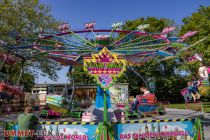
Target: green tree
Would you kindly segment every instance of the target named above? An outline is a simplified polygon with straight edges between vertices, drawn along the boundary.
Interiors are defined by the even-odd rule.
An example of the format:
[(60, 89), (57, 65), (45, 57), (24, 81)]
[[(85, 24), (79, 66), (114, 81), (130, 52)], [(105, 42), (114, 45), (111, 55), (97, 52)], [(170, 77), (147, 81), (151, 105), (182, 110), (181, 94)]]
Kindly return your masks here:
[(143, 18), (139, 18), (135, 20), (130, 20), (126, 21), (124, 25), (123, 24), (122, 29), (129, 30), (137, 30), (137, 28), (139, 25), (146, 24), (150, 24), (150, 26), (149, 27), (145, 29), (145, 31), (150, 32), (159, 32), (157, 33), (161, 32), (164, 27), (171, 26), (176, 26), (174, 21), (166, 18), (161, 18), (159, 19), (155, 17), (146, 17), (148, 18), (141, 17)]
[(50, 11), (49, 7), (39, 3), (39, 0), (32, 0), (34, 1), (28, 0), (4, 0), (0, 1), (0, 14), (1, 12), (0, 18), (0, 22), (1, 30), (0, 28), (1, 39), (10, 43), (14, 44), (16, 41), (14, 37), (8, 36), (12, 33), (16, 32), (23, 38), (35, 37), (33, 36), (40, 32), (41, 27), (43, 31), (54, 31), (57, 27), (58, 23), (49, 12), (51, 12)]
[(71, 74), (67, 76), (73, 77), (71, 78), (74, 78), (75, 82), (76, 83), (91, 84), (96, 83), (93, 77), (88, 74), (88, 73), (84, 71), (83, 66), (75, 66)]
[[(182, 59), (186, 59), (186, 58), (191, 56), (196, 53), (202, 54), (203, 63), (207, 66), (210, 66), (210, 19), (210, 6), (206, 7), (204, 6), (200, 6), (197, 12), (193, 13), (192, 15), (187, 17), (182, 20), (184, 24), (182, 25), (180, 34), (182, 35), (183, 34), (188, 31), (198, 31), (198, 32), (195, 36), (188, 39), (187, 42), (191, 44), (195, 44), (190, 49), (186, 51), (180, 56)], [(190, 76), (197, 76), (199, 66), (199, 62), (195, 62), (193, 63), (185, 63), (185, 68), (187, 67), (190, 74)], [(206, 99), (203, 100), (209, 100), (210, 94), (205, 94), (206, 98)], [(206, 93), (209, 93), (209, 91), (206, 91)]]
[[(0, 39), (8, 43), (9, 44), (19, 45), (18, 39), (20, 38), (24, 40), (25, 39), (30, 39), (31, 41), (27, 40), (28, 44), (33, 44), (35, 40), (32, 38), (36, 38), (38, 37), (38, 33), (43, 32), (48, 32), (46, 33), (54, 32), (58, 26), (59, 22), (55, 20), (53, 16), (50, 13), (50, 8), (44, 4), (40, 4), (39, 0), (2, 0), (0, 3)], [(35, 62), (30, 61), (26, 61), (23, 65), (27, 68), (34, 69), (40, 69), (43, 73), (45, 75), (54, 80), (56, 80), (58, 76), (57, 75), (56, 71), (60, 69), (59, 65), (56, 63), (44, 57), (39, 57), (41, 58), (37, 58)], [(21, 80), (27, 88), (27, 91), (30, 86), (25, 84), (28, 82), (23, 80), (29, 80), (33, 81), (34, 79), (33, 75), (30, 74), (31, 70), (30, 71), (26, 71)], [(20, 72), (20, 66), (17, 66), (14, 73), (10, 73), (10, 77), (12, 77), (12, 75), (17, 75), (16, 73)], [(13, 80), (17, 80), (17, 76), (14, 76)], [(1, 49), (1, 52), (6, 51)], [(23, 54), (24, 57), (27, 54)], [(34, 83), (29, 81), (28, 81), (30, 83)]]
[(204, 39), (204, 41), (194, 46), (188, 51), (185, 52), (200, 53), (204, 54), (203, 55), (204, 63), (205, 61), (206, 65), (210, 65), (210, 27), (210, 6), (206, 7), (201, 5), (197, 12), (193, 13), (191, 16), (187, 17), (182, 20), (184, 24), (183, 25), (181, 28), (181, 30), (180, 34), (183, 34), (188, 31), (198, 31), (198, 35), (197, 33), (194, 37), (188, 39), (187, 41), (191, 44), (195, 43), (200, 40)]

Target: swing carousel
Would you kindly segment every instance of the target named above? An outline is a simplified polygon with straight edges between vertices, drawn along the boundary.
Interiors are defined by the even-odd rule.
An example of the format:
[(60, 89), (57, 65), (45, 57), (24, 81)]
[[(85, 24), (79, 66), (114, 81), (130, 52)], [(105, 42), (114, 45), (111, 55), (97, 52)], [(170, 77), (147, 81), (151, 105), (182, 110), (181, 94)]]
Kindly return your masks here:
[[(102, 137), (105, 139), (110, 138), (112, 134), (108, 129), (110, 127), (107, 116), (108, 108), (111, 108), (110, 102), (109, 89), (122, 74), (126, 71), (126, 67), (139, 66), (143, 65), (147, 62), (153, 60), (160, 62), (169, 59), (174, 58), (182, 52), (191, 47), (191, 46), (184, 41), (198, 32), (194, 31), (190, 31), (180, 37), (169, 37), (168, 34), (174, 30), (174, 27), (166, 27), (159, 33), (149, 33), (144, 30), (149, 27), (149, 24), (141, 25), (135, 30), (132, 31), (128, 30), (122, 30), (121, 28), (122, 22), (112, 24), (111, 29), (95, 29), (96, 22), (85, 23), (85, 30), (72, 30), (66, 22), (60, 25), (57, 32), (48, 34), (48, 33), (41, 32), (38, 37), (30, 38), (20, 38), (17, 45), (2, 45), (2, 49), (8, 50), (8, 49), (16, 55), (23, 54), (27, 51), (27, 61), (34, 61), (42, 59), (50, 59), (65, 66), (72, 66), (83, 65), (85, 71), (93, 77), (98, 85), (97, 90), (96, 103), (95, 108), (103, 108), (103, 124), (98, 125), (97, 130), (96, 128), (97, 139), (101, 139)], [(47, 96), (47, 105), (54, 111), (62, 113), (67, 113), (69, 110), (68, 101), (64, 95)], [(157, 110), (156, 103), (156, 99), (152, 98), (143, 98), (142, 100), (145, 105), (152, 105), (155, 111)], [(2, 54), (0, 59), (5, 63), (11, 63), (6, 56)], [(149, 111), (146, 109), (141, 107), (142, 113)], [(67, 104), (63, 103), (67, 101)], [(103, 135), (98, 135), (103, 133)]]
[[(19, 84), (21, 76), (22, 78), (23, 71), (23, 67), (24, 59), (14, 55), (7, 53), (0, 53), (1, 69), (0, 73), (2, 78), (1, 77), (0, 86), (0, 95), (1, 99), (8, 99), (19, 98), (24, 94), (22, 89), (20, 85)], [(15, 84), (12, 84), (9, 80), (7, 76), (8, 71), (7, 73), (5, 66), (8, 65), (11, 67), (13, 64), (14, 68), (13, 66), (14, 69), (17, 63), (18, 65), (18, 61), (21, 62), (21, 70), (17, 80)]]

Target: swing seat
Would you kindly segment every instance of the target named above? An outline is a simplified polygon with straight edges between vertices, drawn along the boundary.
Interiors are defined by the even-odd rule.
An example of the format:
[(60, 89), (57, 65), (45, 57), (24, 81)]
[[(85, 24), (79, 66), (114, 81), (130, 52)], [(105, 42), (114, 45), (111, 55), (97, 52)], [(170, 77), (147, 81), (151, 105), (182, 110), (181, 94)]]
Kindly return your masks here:
[(64, 114), (68, 112), (69, 111), (68, 107), (64, 104), (65, 100), (64, 102), (65, 99), (60, 95), (48, 95), (46, 98), (46, 103), (49, 108), (53, 111), (60, 113), (64, 113)]
[(10, 97), (18, 98), (24, 94), (22, 90), (21, 91), (20, 87), (10, 85), (6, 83), (2, 82), (0, 84), (0, 92), (3, 93), (7, 94), (9, 98)]
[(137, 101), (138, 99), (139, 103), (137, 107), (139, 113), (140, 112), (142, 114), (157, 114), (159, 113), (158, 110), (159, 107), (156, 96), (154, 95), (156, 94), (150, 94), (152, 93), (145, 95), (141, 96), (137, 96)]
[(153, 104), (157, 103), (157, 99), (155, 95), (156, 94), (150, 94), (142, 96), (137, 96), (137, 100), (139, 101), (139, 104), (145, 104), (143, 103), (149, 104)]
[(181, 93), (181, 94), (184, 98), (185, 102), (193, 100), (193, 98), (190, 93), (189, 93), (187, 88), (183, 88), (185, 89), (182, 89), (180, 93)]
[(1, 53), (0, 56), (0, 60), (3, 61), (5, 62), (3, 63), (10, 64), (11, 65), (16, 63), (17, 62), (17, 58), (14, 56), (6, 54)]

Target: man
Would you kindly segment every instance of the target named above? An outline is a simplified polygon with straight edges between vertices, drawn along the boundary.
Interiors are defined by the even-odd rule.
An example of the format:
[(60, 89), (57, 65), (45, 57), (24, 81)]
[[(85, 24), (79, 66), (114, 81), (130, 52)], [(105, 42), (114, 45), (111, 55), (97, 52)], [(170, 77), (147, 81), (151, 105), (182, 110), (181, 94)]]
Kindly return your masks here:
[[(143, 94), (142, 96), (146, 96), (146, 95), (150, 94), (150, 92), (146, 87), (142, 86), (140, 86), (140, 91), (144, 93)], [(135, 109), (136, 111), (137, 106), (139, 103), (138, 99), (136, 99), (130, 110), (132, 113)]]
[(187, 85), (188, 83), (188, 87), (187, 87), (189, 94), (193, 97), (194, 103), (196, 100), (196, 95), (198, 100), (199, 98), (200, 100), (200, 95), (199, 95), (197, 90), (196, 89), (193, 85), (192, 82), (188, 82)]
[[(23, 114), (20, 114), (18, 117), (18, 130), (34, 130), (33, 125), (34, 123), (38, 121), (38, 119), (32, 112), (32, 108), (30, 107), (26, 107)], [(21, 140), (32, 140), (33, 138), (29, 136), (27, 137), (20, 137)]]

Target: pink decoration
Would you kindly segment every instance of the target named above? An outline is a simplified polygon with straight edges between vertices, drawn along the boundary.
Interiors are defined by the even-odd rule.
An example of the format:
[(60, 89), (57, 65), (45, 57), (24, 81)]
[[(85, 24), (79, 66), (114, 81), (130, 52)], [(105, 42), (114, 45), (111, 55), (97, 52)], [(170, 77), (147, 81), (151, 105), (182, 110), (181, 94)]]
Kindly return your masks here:
[(185, 88), (181, 90), (181, 92), (182, 96), (183, 96), (188, 93), (188, 92), (187, 88)]
[(91, 74), (119, 74), (121, 72), (122, 68), (88, 68), (88, 72), (89, 70)]
[(190, 31), (186, 33), (182, 36), (181, 35), (181, 40), (180, 38), (179, 42), (183, 42), (184, 41), (188, 38), (198, 33), (198, 31)]
[(50, 110), (48, 110), (48, 115), (50, 116), (54, 116), (61, 117), (61, 113), (58, 113), (54, 111)]
[(92, 113), (90, 113), (86, 112), (82, 114), (82, 122), (90, 122), (92, 115)]
[(120, 108), (125, 108), (125, 107), (124, 103), (117, 103), (117, 107)]
[(107, 87), (113, 80), (111, 76), (107, 74), (101, 74), (103, 75), (99, 75), (99, 80), (101, 84), (105, 87)]
[(196, 60), (202, 61), (201, 54), (195, 54), (191, 57), (190, 57), (186, 60), (188, 60), (188, 62), (198, 61)]
[(67, 23), (62, 23), (62, 24), (58, 26), (58, 29), (59, 31), (64, 33), (68, 31), (69, 29), (69, 24)]
[(175, 30), (175, 27), (167, 27), (163, 29), (161, 33), (162, 34), (167, 34), (172, 31)]
[(208, 70), (208, 74), (210, 74), (210, 67), (208, 67), (207, 70)]
[(95, 28), (96, 22), (90, 22), (85, 24), (85, 29), (86, 29), (90, 30)]

